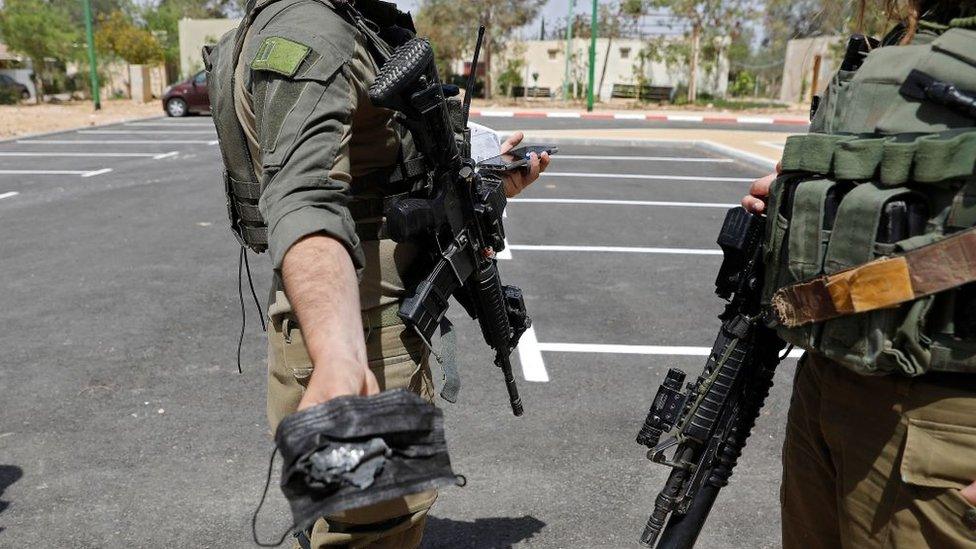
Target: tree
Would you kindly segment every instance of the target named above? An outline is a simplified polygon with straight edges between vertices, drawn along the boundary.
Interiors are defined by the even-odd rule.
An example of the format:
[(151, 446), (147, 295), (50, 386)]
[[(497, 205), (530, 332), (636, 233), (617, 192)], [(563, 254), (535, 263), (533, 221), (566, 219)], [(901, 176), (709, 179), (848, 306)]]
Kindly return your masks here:
[(41, 73), (45, 66), (45, 59), (52, 58), (64, 61), (76, 57), (79, 51), (80, 35), (63, 3), (44, 0), (6, 0), (0, 15), (0, 36), (10, 49), (26, 55), (32, 61), (34, 69), (34, 80), (37, 91), (37, 102), (41, 101), (44, 91)]
[(157, 40), (162, 48), (168, 75), (172, 77), (179, 73), (179, 40), (178, 25), (181, 18), (222, 18), (231, 15), (239, 15), (243, 3), (236, 0), (150, 0), (138, 13), (139, 18), (145, 22), (147, 28)]
[(697, 98), (698, 74), (703, 52), (703, 45), (718, 44), (715, 55), (721, 55), (723, 48), (720, 44), (734, 38), (743, 21), (752, 16), (754, 3), (749, 0), (647, 0), (648, 7), (666, 9), (681, 19), (679, 24), (686, 25), (690, 40), (691, 51), (689, 57), (688, 101), (694, 102)]
[[(531, 22), (546, 0), (481, 0), (477, 2), (456, 2), (452, 3), (435, 0), (422, 0), (417, 19), (437, 20), (442, 23), (436, 34), (452, 33), (467, 45), (460, 48), (454, 40), (444, 40), (443, 46), (434, 40), (435, 47), (448, 54), (462, 55), (472, 48), (479, 25), (486, 28), (483, 58), (486, 69), (485, 96), (490, 99), (492, 88), (492, 58), (495, 53), (502, 52), (516, 30)], [(440, 15), (424, 14), (424, 10), (440, 10)], [(423, 27), (428, 31), (433, 29)]]
[(103, 53), (115, 56), (122, 59), (128, 63), (140, 65), (164, 61), (163, 49), (151, 32), (137, 25), (125, 14), (120, 11), (114, 11), (110, 15), (100, 17), (97, 30), (95, 36), (96, 48)]

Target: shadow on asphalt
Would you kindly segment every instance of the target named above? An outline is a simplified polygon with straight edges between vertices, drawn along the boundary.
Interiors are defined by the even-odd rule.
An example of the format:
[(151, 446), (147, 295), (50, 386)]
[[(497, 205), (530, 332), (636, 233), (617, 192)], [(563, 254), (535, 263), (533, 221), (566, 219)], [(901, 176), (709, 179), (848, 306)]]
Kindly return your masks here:
[[(9, 465), (0, 465), (0, 498), (6, 489), (20, 479), (23, 475), (23, 471), (20, 467)], [(0, 500), (0, 513), (2, 513), (9, 507), (10, 503), (1, 499)], [(4, 532), (4, 528), (0, 526), (0, 533)]]
[(499, 549), (512, 547), (516, 544), (530, 539), (545, 527), (546, 523), (530, 515), (519, 518), (500, 517), (480, 519), (470, 522), (428, 517), (422, 549), (483, 548)]

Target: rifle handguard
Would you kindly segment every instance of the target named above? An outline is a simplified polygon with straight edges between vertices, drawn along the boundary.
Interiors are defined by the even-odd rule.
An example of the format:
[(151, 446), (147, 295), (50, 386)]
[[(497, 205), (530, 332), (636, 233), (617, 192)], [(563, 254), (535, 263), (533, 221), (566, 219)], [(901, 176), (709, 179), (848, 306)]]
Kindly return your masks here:
[(425, 38), (415, 38), (396, 49), (391, 57), (382, 68), (368, 92), (371, 102), (376, 106), (395, 110), (404, 111), (402, 97), (406, 89), (420, 78), (434, 62), (434, 52), (429, 40)]

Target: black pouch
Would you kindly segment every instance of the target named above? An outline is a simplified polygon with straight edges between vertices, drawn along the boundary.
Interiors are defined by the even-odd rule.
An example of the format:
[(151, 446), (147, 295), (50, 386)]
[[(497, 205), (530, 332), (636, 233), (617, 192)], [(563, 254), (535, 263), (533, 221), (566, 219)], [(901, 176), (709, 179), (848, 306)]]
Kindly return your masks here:
[(369, 397), (342, 397), (287, 417), (278, 427), (275, 440), (284, 461), (280, 486), (291, 507), (296, 530), (305, 530), (321, 517), (350, 509), (358, 508), (457, 482), (458, 477), (453, 473), (444, 435), (442, 411), (407, 390), (396, 390)]

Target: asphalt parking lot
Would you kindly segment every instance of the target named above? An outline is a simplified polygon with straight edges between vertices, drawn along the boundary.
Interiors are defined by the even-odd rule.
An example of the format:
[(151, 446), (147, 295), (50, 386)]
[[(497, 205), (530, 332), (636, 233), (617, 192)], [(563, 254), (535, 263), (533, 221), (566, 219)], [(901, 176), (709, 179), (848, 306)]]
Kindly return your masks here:
[[(237, 374), (235, 356), (240, 324), (236, 242), (226, 228), (216, 136), (209, 118), (159, 119), (0, 143), (0, 277), (5, 283), (0, 363), (0, 547), (250, 547), (250, 514), (260, 494), (271, 444), (264, 418), (264, 341), (252, 312), (246, 332), (243, 375)], [(443, 403), (455, 471), (468, 476), (468, 487), (444, 490), (432, 513), (425, 547), (633, 547), (667, 471), (648, 462), (633, 440), (660, 380), (671, 366), (697, 373), (713, 340), (721, 304), (712, 291), (721, 258), (714, 241), (725, 212), (763, 170), (693, 146), (655, 144), (636, 147), (562, 145), (549, 173), (508, 207), (509, 253), (501, 268), (506, 281), (523, 287), (535, 325), (517, 354), (526, 416), (512, 418), (501, 379), (474, 323), (459, 318), (463, 386), (459, 405)], [(731, 484), (719, 498), (699, 548), (778, 547), (779, 454), (794, 360), (782, 366), (770, 402)], [(285, 502), (276, 491), (259, 523), (266, 540), (289, 525)], [(270, 279), (267, 257), (251, 258), (261, 297)]]

